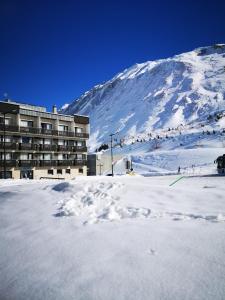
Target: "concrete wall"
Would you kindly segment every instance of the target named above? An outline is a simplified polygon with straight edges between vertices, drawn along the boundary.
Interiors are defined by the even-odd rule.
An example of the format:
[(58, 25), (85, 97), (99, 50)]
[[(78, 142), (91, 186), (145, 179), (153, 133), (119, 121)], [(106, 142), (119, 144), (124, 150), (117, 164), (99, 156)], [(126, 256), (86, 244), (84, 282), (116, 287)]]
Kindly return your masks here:
[[(105, 152), (101, 154), (98, 154), (96, 158), (96, 175), (111, 174), (111, 155), (109, 151)], [(113, 154), (113, 159), (114, 163), (119, 160), (124, 156), (122, 155), (115, 154), (114, 156)], [(92, 164), (94, 164), (93, 161)]]

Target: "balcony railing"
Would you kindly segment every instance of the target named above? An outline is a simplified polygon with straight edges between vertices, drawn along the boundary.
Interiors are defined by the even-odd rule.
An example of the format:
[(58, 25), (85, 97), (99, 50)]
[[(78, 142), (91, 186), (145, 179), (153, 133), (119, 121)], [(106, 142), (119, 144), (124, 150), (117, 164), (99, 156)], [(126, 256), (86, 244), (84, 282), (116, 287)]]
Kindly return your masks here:
[(33, 127), (19, 127), (19, 132), (24, 133), (41, 134), (41, 129)]
[(30, 168), (28, 167), (33, 167), (38, 166), (38, 161), (36, 160), (19, 160), (18, 163), (18, 167), (26, 167)]
[[(8, 132), (19, 132), (24, 134), (25, 133), (35, 135), (46, 135), (57, 136), (70, 137), (89, 138), (89, 134), (87, 133), (82, 133), (66, 131), (60, 131), (56, 130), (39, 128), (31, 127), (22, 127), (9, 125), (5, 125), (5, 131)], [(4, 124), (0, 124), (0, 131), (4, 131)]]
[[(87, 147), (85, 146), (69, 146), (71, 145), (66, 146), (62, 145), (40, 144), (24, 143), (6, 142), (5, 145), (5, 149), (8, 150), (16, 150), (35, 151), (42, 151), (61, 152), (87, 152)], [(4, 142), (0, 142), (0, 149), (4, 149)]]
[(74, 152), (87, 152), (87, 147), (85, 146), (74, 146)]
[(39, 162), (39, 166), (43, 167), (56, 166), (57, 166), (57, 160), (40, 160)]
[(18, 163), (18, 161), (14, 160), (5, 160), (4, 162), (3, 158), (1, 161), (0, 159), (0, 167), (3, 167), (5, 163), (6, 167), (16, 167)]
[(36, 151), (38, 150), (38, 146), (37, 144), (25, 143), (20, 143), (19, 146), (19, 150), (32, 150)]
[[(79, 159), (76, 159), (72, 160), (6, 160), (5, 163), (7, 168), (12, 167), (24, 167), (28, 168), (37, 167), (54, 167), (58, 166), (62, 167), (75, 166), (86, 166), (87, 164), (87, 160)], [(0, 160), (0, 167), (4, 167), (4, 160)]]
[(57, 145), (45, 144), (40, 144), (39, 146), (39, 150), (42, 151), (56, 151), (57, 149)]
[(87, 147), (85, 146), (79, 146), (63, 145), (58, 145), (57, 147), (57, 151), (60, 152), (87, 152)]
[[(15, 143), (9, 142), (5, 142), (5, 149), (15, 150), (18, 149), (17, 144)], [(4, 149), (4, 142), (0, 142), (0, 149)]]

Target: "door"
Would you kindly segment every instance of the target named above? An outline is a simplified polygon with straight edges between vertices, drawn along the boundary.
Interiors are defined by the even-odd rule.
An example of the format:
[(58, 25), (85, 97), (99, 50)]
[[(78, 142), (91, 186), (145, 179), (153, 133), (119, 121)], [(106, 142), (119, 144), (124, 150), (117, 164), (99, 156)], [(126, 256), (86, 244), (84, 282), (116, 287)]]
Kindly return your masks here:
[(33, 179), (33, 170), (21, 170), (20, 174), (20, 178), (23, 179)]

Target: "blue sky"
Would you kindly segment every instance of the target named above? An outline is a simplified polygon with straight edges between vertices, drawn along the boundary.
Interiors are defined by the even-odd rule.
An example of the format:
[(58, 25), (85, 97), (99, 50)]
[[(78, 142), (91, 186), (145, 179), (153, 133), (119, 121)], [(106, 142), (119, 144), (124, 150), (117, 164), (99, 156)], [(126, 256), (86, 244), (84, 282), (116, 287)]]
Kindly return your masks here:
[(46, 0), (0, 0), (0, 98), (3, 98), (4, 93), (8, 93), (9, 98), (24, 102), (45, 105), (50, 109), (53, 104), (60, 106), (71, 101), (97, 84), (110, 79), (112, 76), (135, 63), (164, 58), (187, 51), (192, 50), (197, 47), (218, 43), (225, 43), (225, 1), (210, 1), (145, 1), (141, 0), (133, 1), (73, 0), (60, 1)]

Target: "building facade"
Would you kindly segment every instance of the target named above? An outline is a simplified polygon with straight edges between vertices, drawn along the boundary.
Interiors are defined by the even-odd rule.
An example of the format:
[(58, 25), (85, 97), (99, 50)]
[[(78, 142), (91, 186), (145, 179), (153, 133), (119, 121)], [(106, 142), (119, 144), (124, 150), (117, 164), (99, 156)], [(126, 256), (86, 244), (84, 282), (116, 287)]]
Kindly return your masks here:
[(87, 149), (86, 142), (89, 136), (89, 118), (85, 116), (75, 115), (66, 115), (58, 114), (55, 106), (52, 113), (47, 112), (46, 108), (42, 107), (8, 101), (4, 102), (0, 101), (0, 179), (5, 177), (17, 179), (22, 178), (40, 179), (48, 178), (71, 179), (79, 175), (87, 175)]

